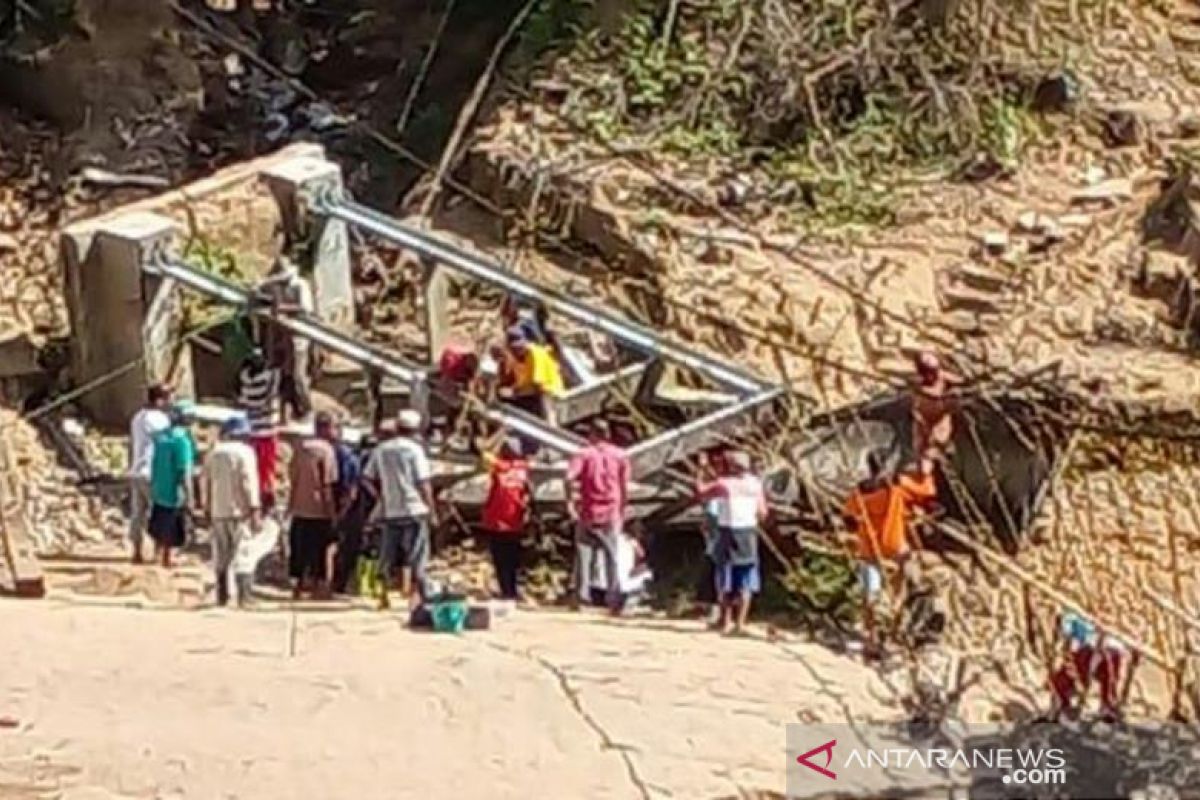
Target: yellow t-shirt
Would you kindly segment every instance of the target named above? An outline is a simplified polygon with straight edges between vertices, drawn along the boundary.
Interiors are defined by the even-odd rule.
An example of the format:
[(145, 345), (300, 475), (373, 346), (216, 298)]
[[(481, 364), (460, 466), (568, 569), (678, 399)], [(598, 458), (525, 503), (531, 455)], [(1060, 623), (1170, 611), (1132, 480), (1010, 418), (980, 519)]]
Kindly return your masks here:
[(518, 392), (528, 392), (535, 389), (547, 395), (558, 396), (564, 393), (565, 388), (560, 367), (554, 355), (548, 347), (542, 345), (530, 344), (525, 357), (521, 361), (511, 357), (509, 366), (513, 380), (513, 388)]

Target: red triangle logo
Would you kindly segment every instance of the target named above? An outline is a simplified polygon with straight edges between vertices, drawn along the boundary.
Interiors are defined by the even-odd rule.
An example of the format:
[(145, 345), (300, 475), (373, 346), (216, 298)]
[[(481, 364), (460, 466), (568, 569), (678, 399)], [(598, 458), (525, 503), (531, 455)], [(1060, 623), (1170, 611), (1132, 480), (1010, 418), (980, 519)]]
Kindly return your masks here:
[[(834, 739), (827, 742), (797, 757), (798, 763), (827, 777), (836, 780), (836, 773), (827, 768), (831, 765), (833, 757), (833, 749), (838, 740)], [(809, 759), (823, 751), (826, 755), (824, 767), (812, 762)]]

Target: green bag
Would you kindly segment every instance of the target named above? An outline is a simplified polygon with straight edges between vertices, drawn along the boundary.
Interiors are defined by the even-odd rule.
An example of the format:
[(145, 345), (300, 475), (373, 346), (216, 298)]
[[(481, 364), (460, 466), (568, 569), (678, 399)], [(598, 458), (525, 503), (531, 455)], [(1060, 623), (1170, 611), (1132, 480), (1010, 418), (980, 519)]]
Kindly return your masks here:
[(468, 605), (465, 599), (456, 598), (429, 602), (434, 632), (461, 633), (464, 629), (468, 614)]
[(377, 559), (364, 556), (358, 559), (355, 575), (357, 595), (367, 597), (377, 597), (380, 590), (379, 564)]

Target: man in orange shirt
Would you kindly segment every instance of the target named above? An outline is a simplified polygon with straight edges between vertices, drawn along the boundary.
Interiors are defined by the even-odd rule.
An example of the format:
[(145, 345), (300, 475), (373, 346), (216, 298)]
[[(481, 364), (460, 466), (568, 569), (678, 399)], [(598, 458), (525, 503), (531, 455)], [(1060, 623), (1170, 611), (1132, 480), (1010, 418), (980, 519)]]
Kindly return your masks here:
[(870, 475), (847, 500), (843, 513), (851, 522), (856, 532), (856, 553), (859, 579), (865, 593), (864, 618), (869, 650), (877, 653), (880, 648), (876, 630), (875, 607), (883, 588), (885, 569), (890, 563), (889, 596), (898, 598), (902, 587), (903, 565), (910, 553), (909, 520), (912, 507), (933, 499), (937, 493), (930, 473), (902, 474), (892, 481), (885, 474), (882, 455), (872, 452), (867, 459)]

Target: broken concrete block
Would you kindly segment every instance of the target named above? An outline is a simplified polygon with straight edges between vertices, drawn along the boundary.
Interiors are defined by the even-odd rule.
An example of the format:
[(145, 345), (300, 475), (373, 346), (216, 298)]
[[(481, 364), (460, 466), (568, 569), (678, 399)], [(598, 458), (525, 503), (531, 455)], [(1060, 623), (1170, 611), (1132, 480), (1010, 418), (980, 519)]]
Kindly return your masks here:
[(1022, 213), (1018, 218), (1017, 222), (1017, 226), (1020, 231), (1027, 233), (1040, 233), (1043, 229), (1047, 218), (1035, 211), (1030, 210)]
[(1138, 261), (1133, 280), (1134, 289), (1141, 295), (1165, 302), (1172, 302), (1179, 293), (1180, 284), (1187, 271), (1187, 259), (1183, 256), (1157, 251), (1146, 251)]
[(1076, 191), (1072, 196), (1072, 202), (1077, 204), (1097, 202), (1108, 204), (1130, 200), (1133, 196), (1133, 185), (1131, 180), (1126, 178), (1117, 178), (1100, 182)]
[(987, 231), (980, 236), (980, 240), (986, 251), (994, 255), (1004, 252), (1009, 247), (1009, 238), (1007, 233), (1003, 231)]
[(993, 296), (964, 287), (957, 287), (950, 290), (943, 291), (940, 296), (942, 308), (948, 311), (964, 310), (979, 314), (997, 314), (1001, 312), (1000, 302)]
[(968, 264), (963, 264), (954, 269), (950, 274), (951, 283), (958, 283), (979, 291), (989, 293), (999, 293), (1004, 289), (1008, 282), (1007, 276), (979, 267)]
[(6, 335), (0, 334), (0, 378), (8, 378), (25, 377), (39, 373), (41, 369), (37, 361), (37, 350), (27, 334), (18, 332)]

